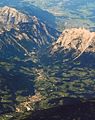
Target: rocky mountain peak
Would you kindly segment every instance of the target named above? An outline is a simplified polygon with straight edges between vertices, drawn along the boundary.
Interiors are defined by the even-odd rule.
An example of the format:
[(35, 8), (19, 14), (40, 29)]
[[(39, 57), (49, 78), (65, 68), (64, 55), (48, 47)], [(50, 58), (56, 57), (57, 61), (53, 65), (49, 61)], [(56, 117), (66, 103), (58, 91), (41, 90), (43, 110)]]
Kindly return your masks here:
[(1, 7), (0, 10), (0, 23), (4, 24), (5, 25), (9, 25), (18, 24), (20, 22), (28, 22), (29, 18), (28, 16), (20, 12), (14, 8), (13, 8), (6, 6), (5, 7)]
[[(39, 49), (41, 50), (42, 48), (45, 49), (52, 43), (57, 39), (58, 39), (60, 32), (50, 27), (43, 22), (39, 20), (36, 16), (29, 16), (20, 12), (14, 8), (11, 8), (7, 6), (0, 8), (0, 40), (1, 38), (0, 45), (1, 55), (6, 57), (6, 52), (7, 52), (11, 53), (7, 55), (11, 56), (12, 54), (12, 56), (16, 54), (15, 53), (19, 54), (23, 54), (25, 56), (31, 57), (32, 51), (34, 52), (35, 51)], [(10, 50), (10, 45), (12, 48), (12, 50)], [(6, 46), (8, 47), (5, 47)]]
[(86, 28), (70, 28), (72, 29), (67, 29), (63, 31), (63, 32), (59, 38), (55, 44), (54, 42), (53, 49), (52, 51), (55, 52), (59, 50), (61, 48), (63, 49), (64, 47), (64, 50), (68, 50), (75, 49), (73, 50), (77, 51), (78, 55), (77, 57), (78, 57), (84, 52), (89, 52), (87, 51), (94, 52), (95, 52), (95, 32), (89, 32), (91, 31), (84, 29)]

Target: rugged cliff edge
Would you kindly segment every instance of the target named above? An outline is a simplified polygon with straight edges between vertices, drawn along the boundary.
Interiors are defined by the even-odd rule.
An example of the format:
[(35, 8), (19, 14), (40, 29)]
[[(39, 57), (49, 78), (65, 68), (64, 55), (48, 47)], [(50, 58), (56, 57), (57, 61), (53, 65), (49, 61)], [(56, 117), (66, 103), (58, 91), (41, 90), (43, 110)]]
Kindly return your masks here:
[(30, 16), (26, 14), (22, 13), (14, 8), (13, 8), (6, 6), (0, 8), (0, 50), (1, 56), (6, 56), (6, 51), (7, 53), (7, 55), (15, 55), (20, 53), (20, 54), (24, 55), (24, 54), (31, 57), (32, 51), (32, 49), (34, 53), (34, 49), (38, 50), (39, 49), (47, 47), (53, 42), (57, 39), (60, 33), (56, 30), (50, 27), (43, 22), (39, 20), (36, 16)]
[(53, 47), (51, 52), (54, 53), (55, 53), (60, 50), (63, 51), (61, 50), (65, 51), (69, 51), (73, 49), (74, 50), (76, 55), (75, 58), (75, 59), (79, 57), (85, 52), (95, 52), (95, 32), (89, 32), (91, 31), (84, 29), (86, 28), (70, 28), (72, 29), (67, 29), (63, 31), (63, 32), (57, 41), (57, 42), (54, 43)]

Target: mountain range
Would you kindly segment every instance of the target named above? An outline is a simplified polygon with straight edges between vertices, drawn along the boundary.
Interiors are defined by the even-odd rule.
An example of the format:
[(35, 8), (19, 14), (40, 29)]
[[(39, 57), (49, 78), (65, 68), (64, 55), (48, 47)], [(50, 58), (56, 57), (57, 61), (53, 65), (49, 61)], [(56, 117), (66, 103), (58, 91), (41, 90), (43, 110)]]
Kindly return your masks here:
[[(94, 94), (95, 84), (95, 42), (95, 32), (91, 31), (83, 27), (73, 28), (64, 29), (62, 33), (54, 28), (57, 28), (52, 25), (48, 24), (42, 20), (38, 17), (33, 15), (26, 12), (23, 12), (12, 7), (6, 6), (0, 8), (0, 114), (2, 114), (0, 119), (4, 118), (5, 119), (17, 119), (14, 117), (26, 117), (24, 116), (38, 110), (42, 110), (41, 115), (45, 109), (48, 109), (46, 113), (52, 111), (52, 108), (60, 106), (63, 108), (64, 106), (69, 105), (76, 104), (81, 105), (89, 100), (94, 100), (95, 92)], [(64, 0), (64, 3), (70, 1)], [(34, 116), (35, 118), (35, 113)], [(23, 118), (18, 118), (21, 119)]]
[(25, 55), (31, 56), (32, 50), (36, 48), (36, 49), (43, 48), (43, 49), (53, 42), (58, 38), (60, 32), (50, 27), (44, 23), (40, 21), (39, 20), (36, 16), (29, 16), (25, 14), (21, 13), (15, 9), (7, 6), (6, 6), (2, 8), (1, 9), (0, 16), (1, 24), (2, 26), (0, 27), (1, 31), (0, 35), (1, 43), (0, 45), (1, 51), (0, 51), (3, 57), (6, 56), (6, 52), (8, 52), (7, 56), (8, 55), (17, 55), (13, 53), (15, 53), (20, 54), (18, 53), (22, 52), (24, 56)]

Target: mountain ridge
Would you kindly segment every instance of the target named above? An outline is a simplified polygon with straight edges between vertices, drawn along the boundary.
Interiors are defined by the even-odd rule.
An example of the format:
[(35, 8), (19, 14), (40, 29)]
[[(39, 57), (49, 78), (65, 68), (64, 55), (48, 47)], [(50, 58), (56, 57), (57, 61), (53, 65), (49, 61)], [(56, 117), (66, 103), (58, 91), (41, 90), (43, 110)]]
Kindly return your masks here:
[(84, 52), (95, 52), (95, 32), (91, 32), (88, 30), (84, 28), (70, 28), (72, 29), (67, 29), (63, 31), (63, 32), (58, 39), (54, 44), (51, 52), (53, 52), (53, 53), (58, 51), (60, 49), (62, 50), (63, 48), (63, 52), (64, 51), (68, 50), (67, 51), (73, 50), (72, 49), (76, 51), (76, 56), (75, 60), (76, 59), (81, 56)]
[[(49, 45), (57, 39), (59, 35), (59, 32), (56, 30), (50, 27), (41, 21), (35, 16), (29, 16), (20, 12), (14, 8), (11, 8), (7, 6), (1, 8), (1, 15), (0, 17), (2, 18), (1, 21), (2, 25), (0, 31), (0, 37), (1, 41), (0, 48), (3, 49), (4, 48), (6, 51), (6, 48), (8, 48), (8, 45), (10, 45), (10, 48), (13, 48), (13, 52), (15, 47), (17, 49), (15, 53), (17, 53), (18, 50), (19, 52), (19, 48), (27, 55), (31, 57), (32, 56), (28, 53), (33, 49), (35, 48), (38, 49), (42, 47), (43, 48), (47, 47)], [(14, 18), (13, 23), (12, 20), (11, 22), (12, 18)], [(5, 25), (4, 20), (5, 19), (6, 23)], [(5, 17), (5, 15), (7, 15), (6, 18)], [(2, 52), (4, 50), (1, 50), (1, 51)], [(5, 38), (9, 37), (8, 38), (8, 39)], [(7, 47), (4, 47), (6, 45)], [(3, 24), (2, 22), (3, 20)], [(12, 52), (11, 50), (10, 52)]]
[(29, 16), (24, 14), (25, 13), (22, 13), (14, 8), (6, 6), (2, 7), (0, 7), (0, 19), (1, 17), (0, 22), (5, 25), (12, 24), (18, 24), (20, 22), (28, 22), (29, 20)]
[[(77, 28), (65, 29), (62, 34), (58, 31), (46, 24), (40, 20), (35, 16), (31, 16), (24, 14), (25, 19), (23, 18), (23, 14), (13, 8), (8, 7), (4, 7), (1, 17), (4, 19), (3, 12), (5, 16), (7, 12), (6, 24), (1, 22), (1, 28), (2, 32), (0, 34), (0, 70), (1, 68), (0, 77), (0, 89), (1, 93), (0, 100), (0, 107), (1, 105), (0, 113), (9, 112), (7, 111), (13, 112), (17, 109), (18, 114), (20, 114), (20, 109), (24, 114), (27, 110), (31, 112), (36, 110), (43, 109), (52, 108), (59, 105), (64, 105), (65, 97), (77, 98), (85, 100), (89, 99), (94, 97), (95, 81), (94, 83), (95, 75), (95, 56), (92, 60), (92, 53), (95, 53), (95, 33), (88, 30), (84, 28)], [(67, 105), (69, 100), (66, 100)], [(12, 19), (15, 17), (16, 21)], [(71, 60), (73, 55), (73, 61)], [(71, 104), (73, 102), (70, 100)]]

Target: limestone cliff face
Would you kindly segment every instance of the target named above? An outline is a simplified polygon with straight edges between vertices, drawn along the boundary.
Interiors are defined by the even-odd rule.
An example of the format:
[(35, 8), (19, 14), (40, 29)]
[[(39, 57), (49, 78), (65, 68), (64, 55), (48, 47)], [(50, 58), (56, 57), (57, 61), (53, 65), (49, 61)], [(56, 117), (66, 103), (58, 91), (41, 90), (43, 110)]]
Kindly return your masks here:
[(18, 24), (20, 22), (28, 22), (29, 21), (29, 17), (26, 15), (20, 12), (14, 8), (11, 8), (7, 6), (3, 7), (1, 7), (0, 10), (0, 23), (5, 24), (3, 25), (10, 24), (8, 25)]
[(58, 42), (56, 42), (53, 44), (52, 53), (54, 53), (58, 51), (59, 49), (63, 50), (61, 49), (65, 50), (69, 50), (73, 49), (78, 53), (77, 56), (78, 57), (84, 52), (95, 52), (95, 32), (90, 32), (90, 31), (83, 28), (74, 28), (70, 29), (67, 29), (63, 31), (63, 32), (57, 41)]
[(16, 9), (5, 6), (5, 7), (0, 8), (0, 53), (2, 53), (2, 56), (6, 56), (6, 52), (9, 52), (8, 55), (15, 55), (15, 53), (19, 53), (18, 52), (22, 54), (23, 52), (26, 55), (31, 56), (31, 51), (35, 49), (36, 48), (37, 50), (43, 48), (45, 48), (53, 42), (58, 39), (59, 33), (58, 31), (50, 27), (43, 22), (39, 20), (36, 16), (29, 16), (20, 12), (17, 10)]

